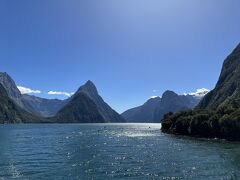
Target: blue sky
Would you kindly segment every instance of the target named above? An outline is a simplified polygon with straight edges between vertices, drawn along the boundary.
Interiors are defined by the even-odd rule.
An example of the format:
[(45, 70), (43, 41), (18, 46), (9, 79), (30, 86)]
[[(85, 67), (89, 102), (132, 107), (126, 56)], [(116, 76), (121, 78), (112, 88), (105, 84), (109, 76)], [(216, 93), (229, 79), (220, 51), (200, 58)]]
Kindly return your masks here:
[(141, 104), (151, 96), (160, 95), (167, 89), (172, 90), (180, 94), (187, 92), (194, 92), (199, 88), (213, 89), (218, 78), (223, 60), (239, 42), (240, 22), (239, 24), (240, 15), (239, 11), (240, 1), (235, 0), (139, 0), (22, 0), (0, 0), (0, 71), (8, 72), (18, 85), (41, 91), (39, 96), (50, 98), (65, 98), (65, 95), (47, 95), (48, 91), (58, 91), (70, 93), (76, 91), (81, 84), (90, 79), (95, 83), (101, 96), (115, 109), (119, 112)]

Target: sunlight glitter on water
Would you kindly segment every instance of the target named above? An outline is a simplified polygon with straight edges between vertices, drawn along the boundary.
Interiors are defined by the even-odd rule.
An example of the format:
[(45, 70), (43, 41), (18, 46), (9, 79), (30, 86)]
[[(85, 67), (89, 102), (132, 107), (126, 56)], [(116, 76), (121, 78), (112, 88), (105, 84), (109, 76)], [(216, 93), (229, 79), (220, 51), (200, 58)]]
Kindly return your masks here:
[(202, 179), (206, 180), (217, 179), (240, 179), (240, 151), (239, 153), (240, 144), (214, 140), (208, 140), (174, 136), (161, 133), (160, 128), (160, 124), (75, 124), (53, 125), (44, 124), (40, 125), (16, 125), (0, 126), (0, 179), (38, 179), (44, 179), (45, 176), (49, 179), (89, 179), (98, 180), (115, 179), (113, 180), (124, 179), (142, 180), (149, 179)]
[[(108, 126), (106, 126), (104, 133), (106, 133), (113, 136), (122, 137), (133, 137), (131, 138), (138, 137), (143, 137), (160, 136), (163, 134), (160, 134), (161, 124), (147, 123), (141, 123), (135, 124), (128, 123), (124, 124), (116, 124), (119, 126), (124, 125), (125, 128), (120, 131), (111, 131), (113, 130), (108, 131)], [(135, 128), (135, 131), (132, 131), (132, 128)], [(129, 126), (129, 128), (126, 127)]]

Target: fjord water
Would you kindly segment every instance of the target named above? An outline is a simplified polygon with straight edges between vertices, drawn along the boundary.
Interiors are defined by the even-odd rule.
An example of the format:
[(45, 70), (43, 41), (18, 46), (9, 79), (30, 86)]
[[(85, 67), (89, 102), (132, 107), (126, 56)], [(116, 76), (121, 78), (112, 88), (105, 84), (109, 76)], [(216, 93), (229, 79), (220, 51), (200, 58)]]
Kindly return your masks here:
[(0, 179), (94, 179), (196, 179), (235, 179), (240, 178), (240, 143), (217, 140), (197, 139), (185, 137), (178, 137), (164, 134), (160, 132), (160, 124), (58, 124), (36, 124), (34, 125), (27, 124), (23, 125), (0, 125)]

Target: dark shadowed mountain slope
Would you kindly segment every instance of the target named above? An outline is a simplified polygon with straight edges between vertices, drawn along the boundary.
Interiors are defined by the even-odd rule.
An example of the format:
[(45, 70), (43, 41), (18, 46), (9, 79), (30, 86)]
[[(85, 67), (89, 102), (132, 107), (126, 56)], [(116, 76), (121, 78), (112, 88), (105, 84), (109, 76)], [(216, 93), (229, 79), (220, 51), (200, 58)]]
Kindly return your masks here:
[(7, 93), (4, 87), (0, 83), (0, 123), (35, 123), (42, 122), (45, 120), (41, 118), (33, 115), (27, 112), (18, 106), (13, 100), (9, 98)]
[[(141, 106), (136, 107), (128, 110), (122, 113), (122, 115), (126, 120), (128, 122), (144, 123), (149, 122), (153, 122), (156, 120), (155, 117), (155, 112), (157, 107), (160, 103), (161, 102), (161, 98), (159, 97), (155, 97), (157, 98), (152, 98), (150, 99), (145, 103)], [(159, 119), (158, 120), (159, 122)]]
[(2, 84), (6, 91), (9, 97), (17, 104), (21, 107), (23, 108), (24, 106), (22, 102), (22, 101), (21, 97), (22, 98), (21, 94), (14, 81), (6, 72), (0, 72), (0, 83)]
[(99, 95), (96, 87), (91, 81), (87, 81), (83, 86), (81, 86), (75, 94), (74, 96), (78, 95), (79, 93), (83, 93), (87, 95), (96, 105), (99, 112), (103, 118), (105, 122), (125, 122), (125, 119), (115, 111), (105, 102), (104, 101), (100, 95)]
[[(66, 100), (46, 99), (30, 95), (21, 94), (14, 81), (7, 73), (0, 73), (0, 82), (6, 90), (9, 97), (20, 107), (26, 111), (37, 116), (49, 117), (53, 117), (56, 115), (58, 121), (61, 122), (65, 121), (82, 122), (124, 122), (125, 120), (106, 103), (103, 100), (99, 95), (95, 86), (90, 80), (85, 85), (81, 86), (75, 95), (70, 98)], [(96, 109), (94, 109), (92, 104), (96, 105)], [(97, 116), (98, 112), (102, 117)], [(67, 118), (62, 120), (61, 117)], [(86, 116), (85, 120), (81, 119)], [(76, 102), (81, 100), (84, 102)], [(92, 112), (92, 115), (88, 114)], [(91, 119), (97, 117), (97, 119)], [(52, 120), (55, 118), (49, 118)], [(82, 95), (85, 94), (85, 96)], [(73, 106), (76, 105), (76, 107)], [(66, 116), (69, 115), (69, 117)], [(104, 121), (101, 120), (104, 119)]]
[(105, 122), (104, 118), (101, 115), (98, 110), (96, 105), (86, 94), (82, 93), (77, 93), (79, 94), (74, 95), (66, 105), (57, 113), (55, 117), (49, 119), (53, 122), (64, 123), (101, 123)]
[(230, 98), (238, 94), (239, 93), (240, 83), (240, 43), (235, 49), (227, 58), (224, 62), (220, 76), (215, 88), (203, 98), (198, 107), (199, 109), (210, 108), (215, 108), (219, 106), (219, 105), (223, 103)]
[(165, 113), (172, 112), (176, 112), (193, 108), (198, 104), (200, 100), (199, 99), (189, 95), (178, 95), (175, 93), (171, 91), (166, 91), (162, 96), (162, 98), (158, 97), (149, 99), (146, 103), (141, 106), (125, 111), (122, 115), (127, 121), (128, 122), (139, 122), (143, 123), (152, 122), (160, 122), (161, 119)]
[(34, 114), (38, 116), (45, 116), (43, 117), (53, 116), (65, 105), (66, 101), (59, 100), (53, 99), (46, 99), (30, 95), (22, 95), (18, 88), (17, 87), (13, 79), (6, 73), (4, 73), (0, 72), (0, 82), (6, 90), (9, 97), (19, 106), (29, 112)]
[(202, 137), (215, 138), (215, 137), (228, 139), (231, 140), (240, 140), (240, 74), (240, 43), (235, 49), (226, 59), (223, 64), (222, 70), (218, 81), (215, 88), (204, 97), (195, 110), (188, 111), (174, 114), (166, 114), (162, 121), (162, 131), (168, 133), (185, 135)]
[(187, 95), (179, 95), (172, 91), (167, 91), (163, 93), (162, 97), (161, 102), (157, 108), (156, 111), (156, 116), (158, 119), (157, 123), (158, 122), (163, 118), (164, 114), (168, 113), (169, 112), (177, 112), (194, 108), (199, 102), (201, 100), (193, 96)]

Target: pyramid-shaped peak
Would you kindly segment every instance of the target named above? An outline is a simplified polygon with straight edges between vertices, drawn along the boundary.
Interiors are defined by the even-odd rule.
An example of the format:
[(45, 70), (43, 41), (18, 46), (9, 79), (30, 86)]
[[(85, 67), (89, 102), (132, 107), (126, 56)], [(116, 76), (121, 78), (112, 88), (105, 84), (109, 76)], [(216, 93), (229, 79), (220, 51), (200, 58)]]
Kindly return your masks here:
[(86, 83), (79, 88), (78, 92), (81, 92), (89, 94), (89, 93), (94, 94), (98, 94), (97, 89), (95, 85), (92, 81), (88, 80)]
[(89, 80), (83, 85), (85, 86), (92, 87), (96, 87), (94, 83), (90, 80)]
[(94, 90), (98, 90), (97, 89), (94, 83), (90, 80), (88, 80), (82, 87)]

